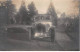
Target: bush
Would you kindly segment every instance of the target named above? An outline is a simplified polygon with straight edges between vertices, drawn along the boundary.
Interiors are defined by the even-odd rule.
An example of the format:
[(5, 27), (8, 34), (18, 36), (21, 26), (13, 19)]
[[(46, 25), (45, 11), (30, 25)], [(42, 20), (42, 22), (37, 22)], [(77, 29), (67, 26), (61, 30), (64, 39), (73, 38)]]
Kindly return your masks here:
[(68, 32), (79, 32), (79, 17), (78, 16), (73, 19), (69, 20), (70, 22), (71, 20), (73, 21), (69, 23), (66, 27), (65, 31)]

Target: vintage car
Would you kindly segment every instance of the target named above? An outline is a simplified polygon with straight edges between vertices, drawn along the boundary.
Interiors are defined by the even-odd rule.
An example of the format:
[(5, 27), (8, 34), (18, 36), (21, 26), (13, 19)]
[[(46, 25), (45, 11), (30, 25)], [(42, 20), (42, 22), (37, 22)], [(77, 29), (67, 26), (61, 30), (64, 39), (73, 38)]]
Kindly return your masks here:
[[(53, 26), (46, 28), (42, 28), (42, 30), (39, 26), (39, 30), (41, 30), (37, 32), (36, 30), (35, 35), (34, 37), (37, 38), (35, 37), (40, 38), (51, 37), (51, 33), (52, 33), (52, 34), (56, 32), (51, 30), (51, 29), (55, 30), (55, 26)], [(45, 25), (45, 27), (46, 27), (46, 26)], [(45, 29), (45, 30), (44, 31), (44, 29)], [(51, 31), (52, 31), (53, 32), (51, 32)]]

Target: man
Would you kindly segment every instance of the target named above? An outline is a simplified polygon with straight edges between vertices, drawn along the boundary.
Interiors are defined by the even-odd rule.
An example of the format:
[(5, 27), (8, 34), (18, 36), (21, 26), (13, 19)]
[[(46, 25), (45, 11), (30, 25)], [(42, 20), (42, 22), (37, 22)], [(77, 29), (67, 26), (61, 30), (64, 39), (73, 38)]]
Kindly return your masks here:
[(51, 27), (49, 30), (49, 34), (51, 39), (51, 42), (54, 42), (55, 36), (55, 27)]

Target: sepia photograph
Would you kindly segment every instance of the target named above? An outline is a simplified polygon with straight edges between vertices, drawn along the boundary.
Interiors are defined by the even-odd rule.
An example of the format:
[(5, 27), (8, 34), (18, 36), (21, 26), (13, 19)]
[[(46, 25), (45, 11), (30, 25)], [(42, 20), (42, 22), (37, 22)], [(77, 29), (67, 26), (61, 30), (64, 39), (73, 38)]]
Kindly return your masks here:
[(80, 9), (80, 0), (0, 0), (0, 51), (79, 51), (79, 25)]

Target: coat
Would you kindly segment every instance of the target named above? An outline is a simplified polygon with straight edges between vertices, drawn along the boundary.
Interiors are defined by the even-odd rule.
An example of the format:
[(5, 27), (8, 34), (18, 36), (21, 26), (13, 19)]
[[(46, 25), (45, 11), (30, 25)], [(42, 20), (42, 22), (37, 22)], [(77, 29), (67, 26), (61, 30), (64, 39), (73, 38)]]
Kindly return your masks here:
[(55, 29), (56, 28), (52, 27), (49, 29), (49, 34), (52, 42), (53, 40), (54, 42), (55, 36)]

